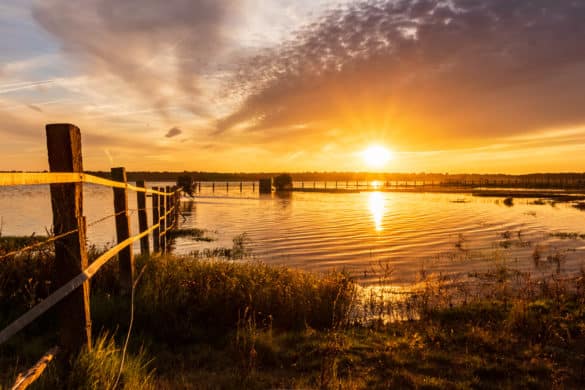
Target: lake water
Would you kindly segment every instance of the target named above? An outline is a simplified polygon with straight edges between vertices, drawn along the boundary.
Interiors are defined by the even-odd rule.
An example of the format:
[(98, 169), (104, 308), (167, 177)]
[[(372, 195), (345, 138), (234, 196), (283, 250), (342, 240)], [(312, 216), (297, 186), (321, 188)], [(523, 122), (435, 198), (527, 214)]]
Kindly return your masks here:
[[(224, 182), (213, 187), (205, 183), (195, 199), (183, 199), (181, 226), (205, 229), (212, 242), (193, 241), (185, 238), (177, 239), (173, 250), (182, 254), (207, 248), (232, 247), (232, 238), (244, 233), (249, 240), (247, 245), (253, 257), (270, 264), (281, 264), (313, 271), (346, 270), (366, 284), (377, 280), (383, 268), (391, 270), (393, 283), (406, 284), (415, 281), (421, 271), (464, 275), (469, 272), (481, 271), (502, 263), (536, 274), (556, 272), (560, 262), (561, 273), (577, 272), (584, 265), (585, 241), (579, 238), (559, 237), (559, 233), (585, 233), (585, 214), (565, 203), (534, 204), (534, 199), (515, 199), (512, 207), (506, 206), (501, 198), (474, 197), (469, 194), (386, 192), (369, 192), (342, 194), (294, 192), (288, 195), (259, 195), (250, 183), (245, 183), (240, 193), (239, 183), (230, 183), (228, 190)], [(0, 187), (0, 213), (3, 235), (45, 234), (52, 222), (48, 185), (23, 187)], [(88, 240), (99, 246), (115, 242), (114, 222), (112, 217), (96, 224), (91, 223), (113, 213), (112, 189), (86, 184), (84, 190), (84, 207), (88, 223)], [(129, 192), (129, 209), (136, 210), (136, 195)], [(132, 211), (132, 232), (137, 233), (137, 214)]]

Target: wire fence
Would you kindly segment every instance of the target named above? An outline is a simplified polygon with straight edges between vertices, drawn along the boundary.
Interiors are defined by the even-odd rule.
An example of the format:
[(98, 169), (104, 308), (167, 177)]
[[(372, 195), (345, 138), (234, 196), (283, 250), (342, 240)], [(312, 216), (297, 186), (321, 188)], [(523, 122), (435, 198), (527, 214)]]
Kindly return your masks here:
[[(59, 349), (66, 358), (75, 354), (85, 345), (91, 348), (91, 325), (88, 282), (108, 261), (117, 256), (120, 264), (120, 280), (123, 289), (133, 290), (137, 281), (134, 275), (133, 243), (140, 240), (142, 255), (149, 255), (148, 235), (152, 234), (155, 250), (166, 251), (166, 233), (178, 226), (180, 191), (175, 187), (147, 189), (142, 181), (133, 186), (127, 182), (124, 168), (112, 168), (112, 176), (115, 180), (106, 179), (81, 172), (81, 136), (78, 128), (67, 123), (46, 126), (50, 169), (55, 172), (29, 173), (0, 173), (0, 187), (12, 186), (51, 185), (51, 203), (53, 210), (53, 233), (25, 246), (0, 255), (0, 268), (3, 261), (54, 243), (54, 280), (60, 280), (65, 275), (72, 275), (54, 291), (0, 331), (0, 346), (54, 306), (61, 305), (58, 323), (61, 337)], [(83, 192), (80, 188), (84, 182), (112, 188), (114, 192), (114, 212), (87, 223), (83, 214)], [(115, 220), (117, 243), (88, 264), (86, 242), (86, 229), (112, 219)], [(14, 388), (24, 388), (40, 375), (51, 358), (40, 361), (30, 372), (17, 378)], [(130, 235), (130, 217), (137, 214), (139, 218), (139, 234)], [(139, 208), (128, 208), (128, 191), (137, 192)], [(144, 207), (147, 193), (153, 197), (152, 207)], [(153, 217), (151, 226), (146, 222), (149, 209)], [(63, 299), (75, 293), (82, 299)]]

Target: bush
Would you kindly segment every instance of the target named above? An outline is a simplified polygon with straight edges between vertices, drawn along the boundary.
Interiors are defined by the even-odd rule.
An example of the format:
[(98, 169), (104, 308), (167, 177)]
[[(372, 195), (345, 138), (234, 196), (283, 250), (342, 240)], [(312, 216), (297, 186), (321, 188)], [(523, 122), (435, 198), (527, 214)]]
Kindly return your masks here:
[(277, 191), (290, 190), (292, 189), (293, 183), (292, 176), (289, 174), (282, 174), (275, 177), (274, 180), (273, 184)]

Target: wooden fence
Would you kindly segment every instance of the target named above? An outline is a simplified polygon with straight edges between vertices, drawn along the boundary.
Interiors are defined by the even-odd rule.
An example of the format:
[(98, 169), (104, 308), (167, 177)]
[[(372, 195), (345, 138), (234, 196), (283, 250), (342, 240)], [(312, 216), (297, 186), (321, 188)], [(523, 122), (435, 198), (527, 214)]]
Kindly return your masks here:
[[(78, 352), (83, 345), (91, 349), (91, 322), (89, 281), (102, 266), (117, 255), (118, 261), (122, 294), (128, 294), (132, 287), (135, 269), (132, 244), (140, 239), (141, 255), (150, 255), (148, 236), (152, 233), (154, 252), (167, 250), (167, 233), (178, 225), (180, 190), (172, 187), (146, 189), (144, 182), (137, 182), (135, 187), (127, 183), (125, 168), (111, 168), (112, 181), (83, 173), (80, 130), (72, 124), (51, 124), (46, 126), (46, 135), (50, 173), (0, 173), (0, 186), (19, 186), (49, 184), (53, 217), (53, 234), (48, 241), (54, 242), (55, 250), (54, 279), (59, 288), (10, 324), (0, 332), (0, 345), (55, 305), (58, 315), (60, 349), (67, 355)], [(83, 212), (83, 183), (90, 183), (113, 188), (114, 210), (117, 244), (89, 264), (86, 247), (86, 222)], [(137, 195), (139, 234), (131, 236), (127, 193), (132, 189)], [(146, 200), (146, 194), (152, 195), (152, 224), (148, 227)]]

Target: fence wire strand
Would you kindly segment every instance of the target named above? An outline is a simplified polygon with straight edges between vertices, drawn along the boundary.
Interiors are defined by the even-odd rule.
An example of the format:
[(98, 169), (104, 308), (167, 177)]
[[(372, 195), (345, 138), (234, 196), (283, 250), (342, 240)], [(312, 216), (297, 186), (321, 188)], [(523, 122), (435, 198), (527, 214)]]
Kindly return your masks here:
[[(0, 255), (0, 261), (10, 257), (42, 247), (51, 243), (57, 240), (68, 236), (79, 231), (77, 228), (72, 230), (58, 235), (49, 236), (46, 240), (38, 242), (16, 250)], [(125, 213), (127, 211), (120, 211), (120, 212), (108, 215), (88, 223), (87, 223), (86, 227), (91, 227), (103, 222), (111, 218), (114, 218)], [(142, 208), (128, 209), (129, 216), (133, 215), (138, 212), (143, 211), (152, 210), (152, 208)], [(167, 211), (165, 215), (158, 219), (162, 221), (164, 219), (174, 211), (175, 207), (173, 206)]]
[(22, 248), (7, 253), (0, 256), (0, 261), (13, 256), (38, 248), (42, 247), (51, 243), (57, 240), (68, 236), (77, 232), (78, 232), (78, 229), (73, 229), (73, 230), (57, 235), (49, 236), (46, 240), (38, 242)]
[(98, 224), (107, 220), (111, 218), (116, 217), (124, 213), (124, 211), (120, 211), (120, 212), (109, 215), (91, 222), (87, 224), (87, 227), (90, 227)]

